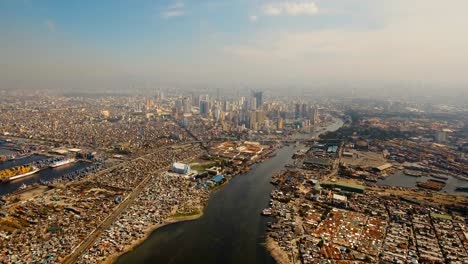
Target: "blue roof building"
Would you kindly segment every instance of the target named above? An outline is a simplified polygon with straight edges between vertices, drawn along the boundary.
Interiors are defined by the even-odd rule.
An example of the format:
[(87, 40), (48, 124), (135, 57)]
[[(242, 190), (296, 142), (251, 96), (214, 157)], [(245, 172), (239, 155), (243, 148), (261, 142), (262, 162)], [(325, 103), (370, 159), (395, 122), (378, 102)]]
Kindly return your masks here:
[(214, 177), (213, 176), (212, 181), (217, 184), (221, 183), (224, 179), (224, 176), (222, 175), (218, 175)]

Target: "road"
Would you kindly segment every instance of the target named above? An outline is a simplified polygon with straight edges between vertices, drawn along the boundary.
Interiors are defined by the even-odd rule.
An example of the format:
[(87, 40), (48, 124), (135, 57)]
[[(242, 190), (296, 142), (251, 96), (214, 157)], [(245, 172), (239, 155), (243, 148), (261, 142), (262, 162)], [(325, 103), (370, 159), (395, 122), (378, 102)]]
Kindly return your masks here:
[[(151, 178), (154, 175), (163, 172), (165, 168), (158, 171), (154, 174), (153, 173), (146, 176), (131, 193), (127, 196), (125, 200), (119, 204), (116, 208), (104, 221), (75, 248), (72, 253), (65, 258), (62, 262), (68, 264), (75, 263), (84, 252), (89, 249), (100, 235), (104, 231), (112, 225), (117, 219), (123, 211), (127, 209), (143, 190)], [(151, 153), (135, 159), (124, 164), (119, 164), (114, 167), (123, 167), (127, 164), (131, 162), (138, 161), (150, 161), (146, 158), (157, 152), (165, 150), (168, 146), (164, 146)], [(105, 171), (109, 171), (114, 168), (110, 168)]]
[(92, 232), (73, 252), (64, 259), (63, 263), (70, 264), (75, 263), (83, 253), (91, 247), (99, 236), (117, 220), (121, 213), (129, 207), (135, 199), (141, 193), (148, 182), (151, 178), (152, 175), (150, 175), (145, 178), (123, 202), (119, 204), (117, 208)]
[[(102, 233), (112, 225), (118, 218), (134, 201), (138, 196), (144, 189), (153, 176), (164, 172), (168, 170), (171, 164), (168, 164), (161, 169), (153, 173), (147, 175), (138, 185), (127, 197), (124, 201), (120, 203), (112, 213), (90, 234), (74, 249), (72, 253), (67, 256), (61, 263), (67, 264), (71, 264), (76, 263), (79, 258), (92, 246)], [(153, 162), (147, 158), (157, 152), (162, 151), (168, 147), (166, 146), (160, 148), (152, 153), (143, 156), (135, 159), (129, 162), (136, 161), (140, 161)], [(117, 165), (122, 167), (122, 164)]]

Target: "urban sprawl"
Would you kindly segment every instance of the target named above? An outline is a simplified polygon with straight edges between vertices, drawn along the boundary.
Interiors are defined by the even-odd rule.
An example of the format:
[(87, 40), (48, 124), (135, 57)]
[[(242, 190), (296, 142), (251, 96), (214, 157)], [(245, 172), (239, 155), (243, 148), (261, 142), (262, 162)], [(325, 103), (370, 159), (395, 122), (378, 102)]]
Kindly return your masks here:
[[(275, 187), (271, 194), (270, 204), (258, 213), (269, 219), (265, 245), (278, 263), (468, 263), (468, 109), (443, 105), (427, 105), (414, 102), (361, 99), (345, 99), (268, 97), (261, 91), (253, 91), (243, 96), (224, 97), (219, 95), (157, 91), (149, 95), (103, 94), (99, 95), (36, 95), (2, 94), (0, 101), (0, 160), (2, 180), (1, 188), (60, 166), (84, 165), (79, 170), (49, 179), (23, 185), (0, 196), (0, 263), (96, 263), (111, 262), (143, 241), (156, 228), (172, 223), (201, 217), (212, 192), (221, 189), (235, 176), (243, 177), (256, 164), (275, 156), (276, 150), (286, 146), (295, 147), (295, 154), (283, 170), (268, 176)], [(336, 124), (337, 130), (329, 131), (325, 128)]]

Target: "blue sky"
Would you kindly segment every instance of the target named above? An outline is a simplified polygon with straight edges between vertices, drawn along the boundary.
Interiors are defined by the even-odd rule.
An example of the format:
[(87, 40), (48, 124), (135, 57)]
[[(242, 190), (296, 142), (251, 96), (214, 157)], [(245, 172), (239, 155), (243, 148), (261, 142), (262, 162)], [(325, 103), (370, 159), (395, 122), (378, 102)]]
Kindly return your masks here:
[(24, 88), (64, 86), (106, 88), (131, 85), (170, 86), (209, 85), (221, 87), (233, 87), (244, 85), (279, 88), (290, 85), (307, 88), (312, 83), (383, 82), (426, 82), (430, 84), (449, 83), (457, 87), (468, 83), (461, 67), (467, 66), (468, 42), (465, 32), (468, 24), (463, 11), (468, 7), (467, 1), (451, 0), (449, 5), (435, 0), (378, 0), (242, 0), (152, 1), (98, 0), (94, 1), (0, 0), (0, 57), (0, 88)]

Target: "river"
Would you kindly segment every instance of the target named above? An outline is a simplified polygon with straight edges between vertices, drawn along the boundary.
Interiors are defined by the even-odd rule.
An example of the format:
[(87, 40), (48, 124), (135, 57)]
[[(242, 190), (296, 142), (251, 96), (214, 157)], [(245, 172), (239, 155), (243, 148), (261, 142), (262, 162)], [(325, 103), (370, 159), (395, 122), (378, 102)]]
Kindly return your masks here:
[[(118, 259), (116, 263), (165, 263), (169, 264), (184, 263), (201, 263), (205, 264), (216, 263), (276, 263), (264, 246), (267, 223), (271, 219), (260, 216), (261, 211), (268, 206), (273, 187), (270, 183), (272, 175), (284, 168), (285, 164), (292, 163), (291, 157), (297, 149), (293, 146), (285, 146), (278, 151), (275, 157), (253, 167), (251, 171), (245, 174), (235, 177), (222, 189), (212, 194), (203, 216), (199, 219), (192, 221), (181, 222), (165, 226), (156, 230), (141, 244), (132, 251), (125, 254)], [(342, 124), (341, 120), (337, 120), (337, 122), (329, 126), (327, 130), (337, 130)]]
[(0, 155), (10, 155), (14, 153), (14, 151), (12, 151), (6, 148), (0, 147)]

